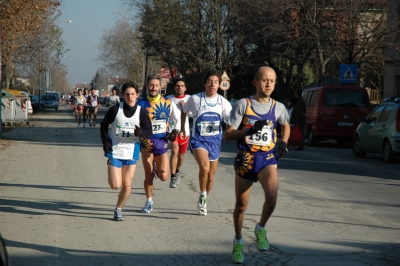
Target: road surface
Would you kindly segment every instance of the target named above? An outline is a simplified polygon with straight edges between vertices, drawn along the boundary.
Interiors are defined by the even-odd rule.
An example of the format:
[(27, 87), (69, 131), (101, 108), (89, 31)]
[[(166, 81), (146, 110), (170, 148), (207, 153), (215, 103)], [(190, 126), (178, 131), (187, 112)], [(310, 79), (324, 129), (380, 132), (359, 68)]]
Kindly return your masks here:
[[(78, 128), (71, 110), (63, 105), (58, 111), (48, 110), (33, 115), (30, 125), (3, 130), (0, 141), (0, 232), (4, 239), (13, 265), (231, 265), (231, 251), (234, 234), (232, 216), (234, 205), (234, 183), (232, 162), (235, 155), (235, 142), (223, 142), (221, 156), (214, 186), (208, 198), (208, 216), (198, 216), (196, 204), (199, 195), (198, 168), (193, 156), (188, 152), (182, 171), (184, 175), (176, 189), (169, 188), (169, 182), (155, 181), (154, 200), (154, 211), (149, 214), (139, 212), (146, 202), (143, 187), (144, 176), (141, 160), (138, 165), (132, 188), (132, 194), (123, 210), (127, 221), (117, 222), (112, 220), (118, 192), (110, 189), (107, 182), (106, 161), (102, 151), (99, 129), (100, 120), (104, 115), (106, 108), (101, 107), (97, 127)], [(381, 155), (370, 155), (362, 159), (353, 157), (350, 147), (338, 148), (329, 141), (315, 148), (306, 147), (305, 151), (292, 151), (279, 164), (279, 188), (278, 203), (272, 217), (267, 224), (268, 238), (271, 244), (271, 251), (258, 252), (253, 231), (259, 219), (264, 194), (259, 184), (254, 185), (244, 223), (243, 234), (245, 242), (245, 265), (400, 265), (400, 161), (392, 165), (384, 163)]]

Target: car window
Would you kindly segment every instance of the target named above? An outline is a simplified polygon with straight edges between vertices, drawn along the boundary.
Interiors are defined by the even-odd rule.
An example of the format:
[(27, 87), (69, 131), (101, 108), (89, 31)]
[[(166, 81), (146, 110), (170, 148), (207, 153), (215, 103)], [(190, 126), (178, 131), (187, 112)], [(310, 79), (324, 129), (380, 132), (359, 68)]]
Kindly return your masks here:
[(42, 98), (42, 100), (56, 100), (56, 96), (54, 95), (43, 95)]
[(394, 106), (392, 105), (386, 105), (386, 107), (382, 112), (378, 120), (378, 122), (387, 122), (392, 111)]
[(369, 105), (367, 95), (365, 90), (359, 89), (346, 89), (330, 88), (326, 88), (325, 91), (323, 101), (323, 106), (330, 106), (353, 107), (366, 107)]
[(370, 114), (368, 118), (368, 122), (373, 122), (377, 121), (385, 106), (386, 105), (382, 105), (380, 106), (379, 106)]
[(321, 90), (320, 92), (320, 90), (316, 90), (314, 91), (310, 91), (311, 95), (312, 96), (309, 96), (310, 99), (308, 105), (306, 106), (312, 107), (316, 107), (318, 104), (318, 102)]
[(303, 98), (306, 104), (307, 107), (308, 105), (309, 98), (310, 92), (308, 91), (303, 93)]

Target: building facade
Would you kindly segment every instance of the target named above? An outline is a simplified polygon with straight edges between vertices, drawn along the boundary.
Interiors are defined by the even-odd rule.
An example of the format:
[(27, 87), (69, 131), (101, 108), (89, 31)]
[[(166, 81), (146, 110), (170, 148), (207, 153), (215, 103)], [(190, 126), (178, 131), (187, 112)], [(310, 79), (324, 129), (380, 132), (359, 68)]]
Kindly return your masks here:
[(383, 98), (390, 97), (400, 97), (400, 2), (397, 0), (388, 0), (388, 15), (387, 13), (388, 24), (394, 26), (393, 31), (387, 36), (386, 43), (385, 55), (384, 72), (384, 83)]

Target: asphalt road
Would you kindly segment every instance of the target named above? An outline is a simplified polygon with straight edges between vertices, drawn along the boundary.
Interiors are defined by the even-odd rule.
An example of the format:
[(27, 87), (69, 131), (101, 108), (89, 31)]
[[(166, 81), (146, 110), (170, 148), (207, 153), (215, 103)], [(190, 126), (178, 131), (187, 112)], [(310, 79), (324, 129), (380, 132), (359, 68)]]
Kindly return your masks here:
[[(99, 123), (106, 109), (101, 107), (97, 127), (78, 128), (71, 110), (63, 106), (59, 111), (47, 110), (33, 115), (29, 126), (3, 128), (0, 143), (0, 232), (4, 239), (13, 265), (230, 265), (232, 242), (234, 236), (232, 214), (234, 203), (234, 185), (232, 162), (236, 151), (234, 143), (223, 142), (221, 156), (214, 186), (208, 198), (208, 216), (198, 216), (196, 204), (199, 193), (197, 176), (198, 168), (193, 156), (188, 152), (182, 171), (185, 175), (176, 189), (169, 188), (169, 182), (155, 181), (154, 200), (154, 211), (148, 215), (140, 212), (145, 202), (143, 186), (143, 169), (139, 161), (133, 184), (132, 194), (123, 211), (127, 219), (123, 223), (111, 220), (119, 191), (110, 190), (107, 181), (106, 160), (103, 156), (99, 131)], [(262, 188), (257, 183), (253, 188), (249, 206), (245, 216), (243, 235), (245, 242), (245, 265), (400, 265), (400, 159), (393, 165), (385, 164), (381, 155), (369, 155), (364, 159), (354, 158), (350, 147), (340, 148), (328, 141), (315, 148), (306, 147), (306, 151), (293, 151), (279, 163), (279, 189), (278, 204), (267, 226), (271, 250), (266, 252), (258, 252), (253, 231), (259, 219), (263, 198)]]

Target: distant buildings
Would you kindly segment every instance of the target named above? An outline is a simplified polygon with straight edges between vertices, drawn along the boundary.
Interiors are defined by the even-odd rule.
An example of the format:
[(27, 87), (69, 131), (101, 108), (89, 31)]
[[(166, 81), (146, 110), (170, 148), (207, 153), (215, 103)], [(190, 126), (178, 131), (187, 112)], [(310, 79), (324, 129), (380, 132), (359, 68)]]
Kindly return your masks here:
[(114, 87), (117, 88), (118, 92), (119, 95), (122, 96), (121, 92), (119, 91), (123, 84), (127, 82), (128, 80), (124, 78), (121, 78), (117, 76), (116, 77), (112, 77), (108, 79), (107, 84), (107, 89), (105, 92), (103, 89), (102, 95), (105, 96), (111, 95), (111, 92)]
[(79, 89), (83, 89), (82, 90), (86, 88), (89, 89), (91, 88), (91, 85), (86, 83), (77, 83), (74, 88), (75, 91)]

